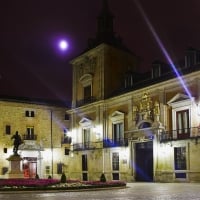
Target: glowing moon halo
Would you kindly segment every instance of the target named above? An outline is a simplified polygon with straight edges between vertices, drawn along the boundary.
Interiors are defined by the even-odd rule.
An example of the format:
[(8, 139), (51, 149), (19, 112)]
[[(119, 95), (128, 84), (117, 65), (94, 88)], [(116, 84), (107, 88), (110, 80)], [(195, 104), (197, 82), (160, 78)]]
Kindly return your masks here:
[(59, 42), (59, 46), (61, 50), (66, 50), (68, 48), (68, 44), (66, 40), (62, 40)]

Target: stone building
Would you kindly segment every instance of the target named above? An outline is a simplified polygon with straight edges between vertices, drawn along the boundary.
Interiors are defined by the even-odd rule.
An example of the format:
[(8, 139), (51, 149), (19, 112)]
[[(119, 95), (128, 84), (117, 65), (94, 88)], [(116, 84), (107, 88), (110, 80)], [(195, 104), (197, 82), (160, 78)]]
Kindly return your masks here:
[(4, 97), (0, 97), (0, 131), (1, 129), (0, 140), (1, 144), (0, 157), (1, 178), (10, 178), (10, 164), (8, 160), (9, 156), (13, 154), (13, 141), (11, 138), (17, 130), (22, 139), (22, 144), (20, 145), (17, 153), (21, 156), (22, 160), (20, 167), (24, 178), (34, 178), (36, 174), (40, 177), (47, 178), (48, 176), (59, 177), (64, 167), (67, 167), (63, 164), (68, 162), (66, 154), (68, 154), (68, 143), (69, 138), (67, 134), (67, 129), (69, 122), (65, 111), (66, 107), (57, 103), (51, 102), (45, 102), (22, 98)]
[[(97, 19), (97, 33), (95, 38), (89, 40), (87, 49), (71, 61), (73, 69), (72, 92), (72, 105), (69, 110), (64, 106), (55, 106), (30, 102), (11, 101), (0, 99), (0, 127), (1, 133), (0, 137), (1, 147), (0, 156), (2, 172), (1, 177), (8, 177), (9, 162), (5, 159), (12, 153), (11, 135), (17, 130), (23, 135), (24, 143), (19, 146), (19, 153), (22, 158), (22, 169), (25, 177), (33, 177), (37, 173), (41, 177), (58, 177), (63, 171), (69, 179), (88, 180), (99, 180), (103, 173), (107, 180), (142, 181), (168, 182), (185, 181), (200, 181), (200, 161), (198, 157), (200, 150), (200, 134), (199, 130), (200, 116), (200, 55), (198, 50), (191, 48), (187, 49), (184, 63), (172, 67), (159, 61), (153, 61), (151, 71), (146, 73), (138, 73), (140, 61), (137, 56), (130, 51), (115, 34), (113, 27), (113, 17), (106, 0), (103, 0), (103, 7)], [(27, 175), (26, 169), (30, 170)]]
[(107, 1), (103, 1), (103, 7), (97, 19), (97, 31), (96, 38), (89, 40), (88, 48), (79, 56), (71, 61), (73, 68), (73, 89), (72, 108), (66, 112), (70, 115), (70, 132), (72, 137), (72, 141), (70, 154), (73, 160), (69, 166), (68, 176), (84, 180), (98, 180), (103, 172), (108, 180), (145, 181), (160, 181), (164, 182), (185, 181), (196, 181), (200, 180), (200, 170), (198, 156), (200, 150), (199, 141), (199, 85), (200, 87), (199, 77), (200, 73), (198, 68), (200, 63), (198, 50), (190, 48), (186, 51), (185, 64), (180, 65), (176, 70), (176, 74), (171, 67), (159, 61), (153, 62), (151, 72), (143, 74), (138, 73), (139, 63), (138, 57), (133, 54), (125, 47), (120, 39), (115, 34), (113, 30), (113, 16), (108, 7)]

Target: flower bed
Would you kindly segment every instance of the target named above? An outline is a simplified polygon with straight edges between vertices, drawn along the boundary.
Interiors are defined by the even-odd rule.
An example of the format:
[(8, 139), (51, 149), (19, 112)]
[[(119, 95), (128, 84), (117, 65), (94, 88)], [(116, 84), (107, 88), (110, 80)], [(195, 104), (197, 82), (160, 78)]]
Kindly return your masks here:
[(48, 186), (52, 185), (57, 184), (61, 181), (53, 179), (0, 179), (0, 188), (5, 187), (41, 187)]
[(30, 190), (68, 190), (85, 189), (89, 189), (115, 187), (125, 187), (127, 183), (120, 181), (110, 181), (106, 182), (94, 181), (83, 181), (73, 180), (69, 180), (65, 183), (61, 183), (60, 180), (52, 179), (0, 179), (0, 191), (11, 191), (16, 190), (14, 191), (21, 190), (27, 191)]

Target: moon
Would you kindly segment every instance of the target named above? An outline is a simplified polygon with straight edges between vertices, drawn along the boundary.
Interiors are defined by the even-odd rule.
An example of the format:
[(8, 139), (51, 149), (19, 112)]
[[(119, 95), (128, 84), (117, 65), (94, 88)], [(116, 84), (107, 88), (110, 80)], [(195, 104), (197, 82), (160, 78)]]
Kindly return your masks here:
[(61, 40), (59, 43), (59, 48), (62, 50), (67, 50), (68, 46), (68, 42), (65, 40)]

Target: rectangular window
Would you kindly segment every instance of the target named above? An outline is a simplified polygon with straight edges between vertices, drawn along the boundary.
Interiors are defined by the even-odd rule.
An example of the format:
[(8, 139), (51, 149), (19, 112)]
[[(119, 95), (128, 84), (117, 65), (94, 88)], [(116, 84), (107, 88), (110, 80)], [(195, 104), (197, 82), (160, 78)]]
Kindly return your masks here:
[(35, 140), (34, 129), (34, 127), (27, 127), (27, 132), (26, 139), (29, 140)]
[(88, 174), (86, 173), (82, 173), (82, 177), (83, 181), (88, 181)]
[(82, 171), (87, 171), (88, 170), (87, 161), (87, 155), (85, 154), (83, 155), (82, 156)]
[(70, 149), (69, 148), (65, 148), (65, 152), (64, 153), (65, 155), (69, 155)]
[(64, 144), (71, 144), (72, 140), (72, 138), (66, 135), (65, 134), (62, 142)]
[(6, 125), (5, 129), (5, 133), (8, 135), (12, 134), (11, 133), (11, 126), (10, 125)]
[(50, 174), (50, 166), (46, 166), (45, 170), (46, 172), (46, 174)]
[(89, 86), (84, 87), (84, 98), (85, 100), (89, 100), (91, 97), (91, 85), (87, 85)]
[(176, 112), (177, 133), (177, 137), (180, 138), (188, 138), (190, 134), (189, 123), (189, 110), (184, 110)]
[(86, 129), (83, 129), (83, 144), (85, 148), (88, 148), (90, 143), (90, 128)]
[(117, 124), (113, 124), (113, 141), (116, 143), (118, 143), (122, 142), (123, 136), (123, 123), (115, 123)]
[(174, 160), (175, 170), (186, 170), (186, 147), (175, 147), (174, 150)]
[(112, 154), (112, 168), (113, 170), (117, 170), (118, 172), (119, 168), (119, 153), (116, 152)]
[(28, 117), (34, 117), (35, 115), (34, 111), (32, 111), (26, 110), (25, 112), (25, 116)]
[(157, 78), (160, 77), (160, 73), (161, 69), (160, 71), (160, 66), (155, 66), (154, 68), (153, 66), (152, 73), (153, 78)]
[(7, 148), (3, 148), (4, 153), (7, 153)]
[(63, 170), (62, 167), (63, 169), (63, 164), (61, 163), (57, 163), (57, 174), (62, 174)]
[(25, 111), (25, 116), (28, 117), (29, 117), (29, 111), (27, 111), (29, 110)]
[(35, 116), (34, 111), (31, 111), (31, 117), (34, 117)]
[(119, 180), (119, 173), (113, 173), (112, 176), (113, 176), (113, 180)]
[(64, 116), (64, 120), (69, 120), (69, 118), (70, 118), (68, 114), (65, 114)]

